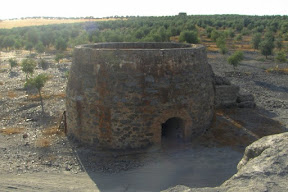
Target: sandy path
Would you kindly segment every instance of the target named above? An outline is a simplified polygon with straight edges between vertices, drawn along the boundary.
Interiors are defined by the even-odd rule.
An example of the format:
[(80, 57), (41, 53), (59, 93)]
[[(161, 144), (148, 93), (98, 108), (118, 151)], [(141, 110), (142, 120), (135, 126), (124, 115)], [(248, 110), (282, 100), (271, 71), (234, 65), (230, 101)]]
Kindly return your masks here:
[(99, 191), (96, 185), (89, 177), (86, 173), (70, 174), (69, 172), (60, 174), (47, 173), (43, 173), (27, 174), (16, 175), (12, 174), (0, 175), (0, 191), (27, 191), (31, 192), (48, 191), (73, 191), (82, 192)]

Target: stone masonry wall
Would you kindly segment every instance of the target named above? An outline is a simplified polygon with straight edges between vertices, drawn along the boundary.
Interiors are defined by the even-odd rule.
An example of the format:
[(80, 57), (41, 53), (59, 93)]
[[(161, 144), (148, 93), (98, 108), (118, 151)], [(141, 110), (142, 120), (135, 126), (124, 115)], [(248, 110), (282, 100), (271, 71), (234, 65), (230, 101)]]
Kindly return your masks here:
[(214, 111), (214, 90), (212, 69), (207, 61), (206, 52), (204, 46), (193, 46), (184, 44), (168, 43), (108, 43), (79, 46), (75, 48), (73, 63), (71, 67), (67, 89), (67, 102), (66, 100), (68, 134), (85, 143), (94, 144), (104, 148), (120, 149), (145, 147), (151, 145), (157, 145), (161, 143), (161, 124), (170, 118), (177, 117), (182, 119), (184, 123), (183, 138), (188, 141), (200, 134), (210, 125)]

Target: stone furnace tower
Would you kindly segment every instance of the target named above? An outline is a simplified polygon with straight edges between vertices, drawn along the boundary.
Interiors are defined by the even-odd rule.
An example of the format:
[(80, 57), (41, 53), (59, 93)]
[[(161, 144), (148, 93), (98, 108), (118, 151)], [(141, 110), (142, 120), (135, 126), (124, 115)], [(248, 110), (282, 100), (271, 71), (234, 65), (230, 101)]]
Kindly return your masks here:
[(214, 109), (214, 99), (213, 72), (207, 61), (205, 46), (173, 43), (101, 43), (96, 44), (77, 46), (74, 51), (74, 57), (67, 87), (67, 98), (66, 102), (67, 114), (67, 125), (68, 135), (72, 136), (83, 143), (96, 144), (100, 147), (114, 149), (140, 148), (152, 145), (160, 145), (165, 139), (189, 141), (205, 131), (209, 126), (213, 117)]

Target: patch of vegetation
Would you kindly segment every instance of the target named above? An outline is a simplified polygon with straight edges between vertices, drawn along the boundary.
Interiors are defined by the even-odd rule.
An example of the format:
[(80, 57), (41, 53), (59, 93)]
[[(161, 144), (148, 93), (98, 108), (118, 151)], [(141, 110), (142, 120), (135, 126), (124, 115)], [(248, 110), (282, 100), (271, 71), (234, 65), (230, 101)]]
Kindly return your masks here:
[(199, 43), (199, 39), (198, 36), (197, 31), (184, 31), (180, 33), (179, 40), (181, 42), (183, 42), (195, 44)]
[(279, 67), (277, 64), (274, 68), (270, 68), (265, 71), (268, 73), (275, 73), (288, 74), (288, 68), (279, 68)]
[(64, 54), (58, 53), (57, 53), (55, 57), (55, 61), (59, 64), (62, 59), (64, 58)]
[(39, 65), (43, 70), (47, 70), (49, 67), (49, 61), (48, 63), (45, 59), (40, 59), (39, 64)]
[(287, 56), (285, 52), (283, 51), (279, 51), (276, 56), (275, 58), (275, 62), (276, 61), (280, 63), (284, 63), (287, 62)]
[(6, 135), (19, 134), (24, 132), (25, 128), (2, 128), (1, 130), (0, 128), (0, 133)]
[(21, 64), (22, 70), (26, 75), (26, 83), (28, 79), (28, 78), (33, 74), (36, 66), (36, 64), (35, 60), (31, 59), (24, 59)]
[(8, 61), (10, 65), (10, 70), (11, 72), (14, 67), (18, 66), (18, 63), (16, 59), (13, 59), (11, 57)]
[(235, 52), (229, 57), (228, 58), (227, 60), (229, 64), (233, 65), (234, 71), (235, 69), (244, 58), (243, 52), (241, 51), (237, 51)]
[(40, 97), (42, 112), (43, 114), (44, 112), (44, 107), (43, 100), (41, 92), (41, 88), (42, 89), (49, 78), (46, 74), (40, 74), (33, 78), (28, 79), (26, 83), (26, 86), (36, 88)]
[(63, 131), (58, 128), (60, 127), (54, 126), (43, 130), (42, 133), (42, 134), (46, 136), (57, 135), (63, 135), (64, 134)]
[(35, 146), (41, 148), (45, 148), (50, 147), (52, 143), (51, 138), (43, 137), (38, 138), (35, 142)]
[[(281, 49), (284, 40), (288, 38), (288, 22), (286, 16), (256, 16), (234, 15), (188, 15), (184, 17), (180, 16), (146, 17), (127, 17), (123, 19), (104, 21), (95, 21), (80, 23), (36, 26), (8, 29), (0, 29), (0, 49), (10, 50), (15, 49), (25, 49), (30, 51), (34, 50), (40, 54), (45, 50), (52, 49), (60, 51), (64, 51), (77, 45), (85, 43), (108, 42), (143, 42), (148, 41), (167, 42), (177, 36), (181, 36), (180, 41), (192, 42), (195, 43), (199, 37), (199, 30), (204, 31), (208, 38), (215, 42), (221, 35), (227, 39), (236, 37), (236, 41), (243, 41), (244, 37), (256, 33), (262, 36), (264, 32), (272, 32), (273, 37), (276, 33), (280, 37), (276, 39), (276, 48)], [(257, 35), (256, 42), (252, 41), (252, 45), (256, 50), (260, 41)], [(187, 36), (188, 32), (192, 34)], [(263, 43), (261, 47), (265, 47)]]

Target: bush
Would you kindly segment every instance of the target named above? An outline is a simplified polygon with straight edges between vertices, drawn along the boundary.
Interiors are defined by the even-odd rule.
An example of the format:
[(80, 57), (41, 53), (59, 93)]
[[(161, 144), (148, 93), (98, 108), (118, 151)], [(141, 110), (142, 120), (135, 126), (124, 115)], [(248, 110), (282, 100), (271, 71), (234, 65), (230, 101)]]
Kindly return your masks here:
[(259, 46), (260, 48), (261, 54), (263, 54), (266, 58), (267, 60), (268, 55), (272, 55), (273, 53), (274, 46), (274, 42), (269, 40), (265, 40), (261, 42)]
[(287, 56), (284, 51), (279, 51), (281, 52), (278, 52), (275, 58), (276, 61), (282, 63), (286, 62), (287, 60)]
[(40, 59), (40, 61), (38, 65), (40, 66), (38, 67), (40, 67), (44, 70), (48, 69), (49, 67), (49, 63), (44, 59)]
[(17, 66), (18, 64), (17, 60), (11, 58), (7, 61), (9, 62), (11, 68), (10, 71), (12, 71), (12, 68)]
[(224, 55), (224, 54), (228, 53), (228, 48), (224, 45), (225, 46), (221, 46), (219, 52)]
[(233, 53), (228, 59), (228, 63), (232, 65), (233, 65), (234, 69), (237, 67), (241, 60), (242, 61), (244, 58), (244, 56), (242, 51), (237, 51)]
[(255, 49), (259, 49), (259, 47), (261, 40), (261, 33), (257, 33), (253, 35), (251, 43), (253, 48)]
[(42, 89), (49, 78), (48, 77), (46, 74), (39, 74), (39, 75), (35, 77), (28, 80), (27, 81), (25, 84), (25, 86), (32, 87), (32, 88), (36, 88), (38, 91), (40, 98), (41, 103), (42, 113), (44, 113), (44, 109), (43, 100), (41, 93), (41, 89)]
[(59, 65), (60, 61), (61, 60), (64, 58), (64, 55), (60, 53), (57, 53), (55, 57), (55, 60)]
[(240, 34), (238, 34), (235, 38), (236, 41), (242, 41), (242, 35)]
[(198, 35), (196, 31), (184, 31), (180, 33), (179, 40), (180, 42), (184, 42), (196, 44), (199, 43)]
[(26, 81), (27, 81), (30, 74), (31, 76), (34, 72), (35, 66), (36, 68), (36, 64), (35, 60), (31, 59), (24, 59), (21, 64), (22, 68), (22, 70), (26, 75)]

